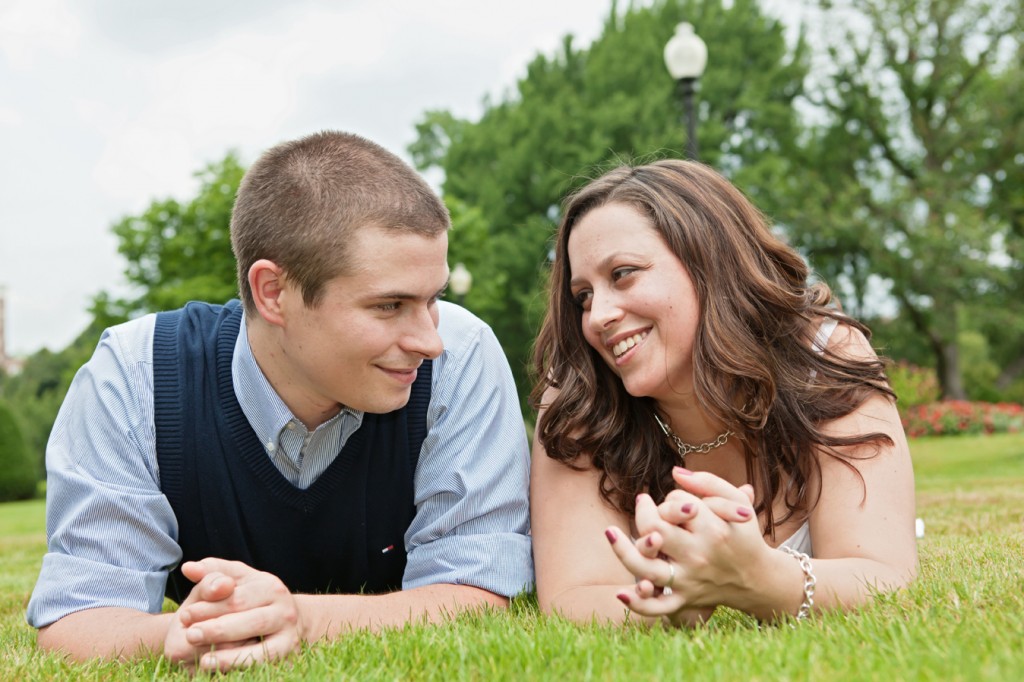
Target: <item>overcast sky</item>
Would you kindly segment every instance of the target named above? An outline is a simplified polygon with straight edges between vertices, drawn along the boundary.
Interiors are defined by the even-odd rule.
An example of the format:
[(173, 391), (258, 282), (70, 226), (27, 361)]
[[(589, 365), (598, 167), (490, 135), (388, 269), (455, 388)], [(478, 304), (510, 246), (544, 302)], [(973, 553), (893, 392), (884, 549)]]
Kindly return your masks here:
[(405, 148), (414, 138), (414, 122), (427, 109), (442, 108), (476, 119), (486, 93), (497, 97), (512, 87), (536, 52), (553, 53), (567, 32), (586, 45), (598, 35), (611, 0), (120, 0), (0, 0), (0, 286), (6, 286), (6, 339), (8, 353), (26, 355), (45, 346), (57, 351), (67, 345), (90, 321), (86, 311), (92, 296), (102, 290), (122, 292), (124, 266), (109, 228), (119, 217), (141, 211), (156, 197), (191, 198), (196, 188), (192, 173), (234, 147), (247, 163), (272, 144), (328, 127), (362, 134), (408, 159)]

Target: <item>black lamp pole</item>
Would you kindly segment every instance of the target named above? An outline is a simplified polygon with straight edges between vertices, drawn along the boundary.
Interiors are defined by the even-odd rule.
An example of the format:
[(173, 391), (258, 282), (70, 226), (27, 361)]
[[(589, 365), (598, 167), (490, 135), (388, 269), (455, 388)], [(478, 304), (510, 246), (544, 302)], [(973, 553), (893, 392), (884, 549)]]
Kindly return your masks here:
[(693, 26), (684, 22), (677, 25), (675, 33), (666, 45), (664, 51), (664, 60), (669, 73), (676, 79), (679, 92), (682, 99), (687, 135), (685, 154), (689, 159), (696, 160), (700, 157), (696, 131), (696, 114), (694, 108), (694, 98), (697, 82), (703, 73), (707, 62), (707, 47), (703, 40), (695, 34)]

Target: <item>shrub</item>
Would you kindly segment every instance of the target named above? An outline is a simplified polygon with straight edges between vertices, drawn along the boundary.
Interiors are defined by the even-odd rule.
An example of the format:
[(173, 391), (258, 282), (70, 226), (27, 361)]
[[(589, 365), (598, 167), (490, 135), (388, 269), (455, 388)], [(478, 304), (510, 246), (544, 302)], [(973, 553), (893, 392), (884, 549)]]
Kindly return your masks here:
[(998, 433), (1016, 433), (1024, 431), (1024, 406), (1013, 403), (990, 403), (959, 401), (946, 401), (914, 406), (905, 411), (902, 421), (908, 437), (917, 437), (933, 435), (985, 434)]
[(5, 403), (0, 403), (0, 502), (33, 498), (37, 488), (35, 467), (27, 449), (20, 429), (9, 407)]
[(905, 416), (910, 408), (935, 402), (940, 398), (941, 392), (935, 369), (916, 366), (904, 360), (900, 360), (889, 367), (887, 372), (890, 384), (898, 399), (897, 405), (901, 415)]

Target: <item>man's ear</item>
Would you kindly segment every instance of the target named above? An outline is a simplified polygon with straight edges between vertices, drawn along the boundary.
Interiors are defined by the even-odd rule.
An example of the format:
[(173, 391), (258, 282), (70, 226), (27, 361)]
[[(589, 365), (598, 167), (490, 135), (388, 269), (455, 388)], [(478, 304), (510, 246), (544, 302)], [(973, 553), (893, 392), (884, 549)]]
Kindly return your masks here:
[(283, 297), (289, 284), (282, 268), (272, 261), (265, 259), (261, 259), (254, 262), (250, 267), (248, 273), (248, 280), (257, 312), (269, 324), (282, 327), (284, 323), (284, 304)]

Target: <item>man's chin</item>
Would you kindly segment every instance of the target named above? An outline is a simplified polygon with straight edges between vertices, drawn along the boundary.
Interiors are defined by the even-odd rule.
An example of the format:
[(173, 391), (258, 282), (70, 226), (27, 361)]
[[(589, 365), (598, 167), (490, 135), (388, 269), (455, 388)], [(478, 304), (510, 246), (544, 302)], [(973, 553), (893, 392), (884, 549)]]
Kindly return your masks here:
[(406, 390), (402, 392), (395, 392), (386, 398), (382, 396), (371, 400), (367, 401), (366, 406), (360, 410), (370, 414), (386, 414), (400, 409), (404, 407), (408, 404), (412, 390)]

